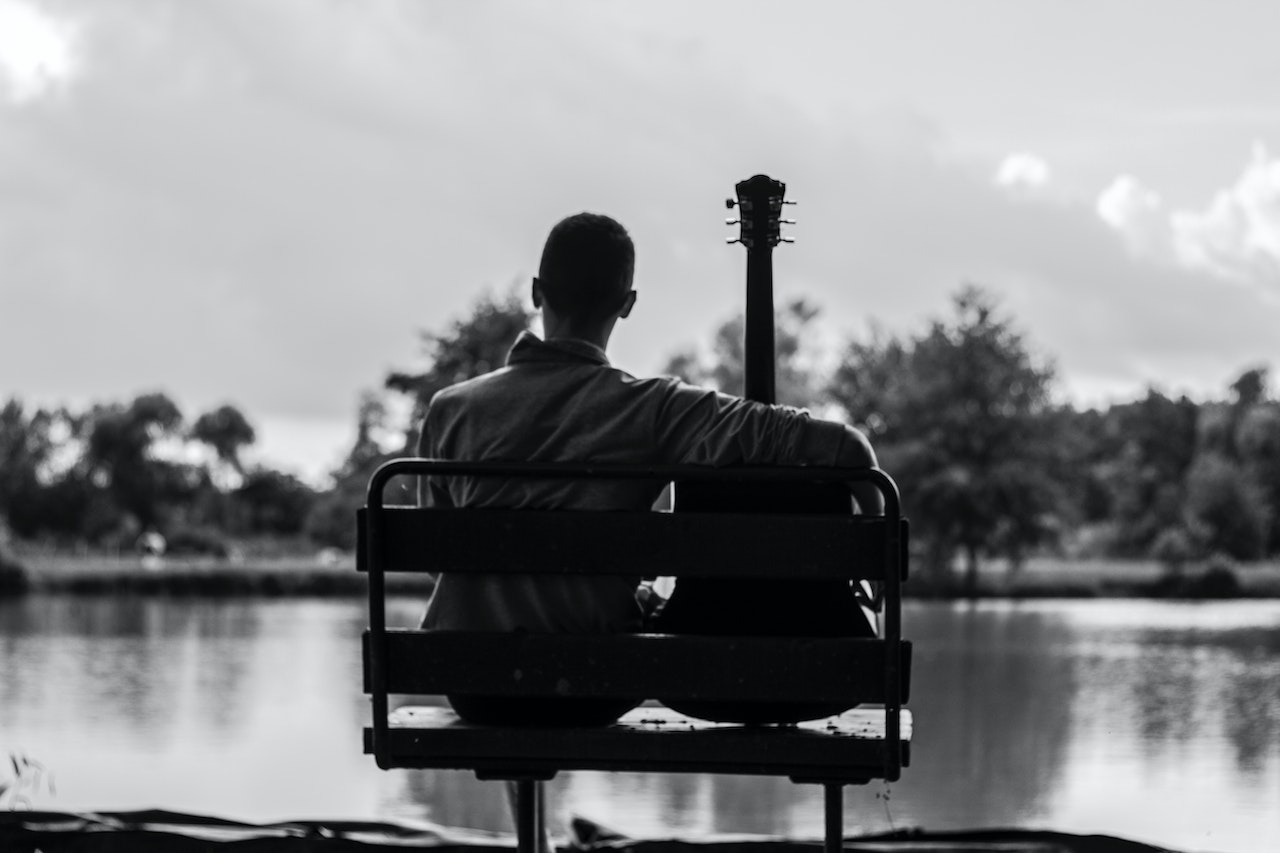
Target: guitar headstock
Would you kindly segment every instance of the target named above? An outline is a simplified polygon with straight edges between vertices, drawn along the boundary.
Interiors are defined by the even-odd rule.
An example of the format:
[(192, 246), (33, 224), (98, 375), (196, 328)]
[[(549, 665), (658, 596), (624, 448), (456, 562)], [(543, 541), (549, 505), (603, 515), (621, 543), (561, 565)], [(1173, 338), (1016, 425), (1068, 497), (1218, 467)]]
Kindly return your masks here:
[(731, 209), (736, 205), (739, 209), (739, 219), (726, 219), (726, 225), (739, 224), (739, 237), (727, 239), (729, 243), (740, 242), (749, 250), (770, 250), (781, 242), (793, 242), (793, 238), (782, 236), (780, 226), (784, 224), (794, 224), (794, 220), (782, 219), (782, 205), (796, 203), (785, 199), (786, 184), (764, 175), (759, 174), (736, 184), (735, 188), (737, 199), (726, 199), (726, 207)]

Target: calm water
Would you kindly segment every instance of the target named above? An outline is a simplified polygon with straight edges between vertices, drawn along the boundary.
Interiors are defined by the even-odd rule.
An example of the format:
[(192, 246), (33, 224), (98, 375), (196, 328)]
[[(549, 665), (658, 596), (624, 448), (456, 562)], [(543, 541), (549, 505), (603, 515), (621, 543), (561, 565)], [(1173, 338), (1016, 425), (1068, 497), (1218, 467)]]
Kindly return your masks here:
[[(899, 783), (847, 790), (847, 821), (852, 832), (918, 825), (929, 829), (1017, 826), (1115, 834), (1188, 850), (1273, 851), (1280, 849), (1280, 602), (1172, 603), (1119, 601), (910, 606), (905, 631), (916, 643), (912, 706), (917, 719), (912, 763)], [(347, 600), (217, 601), (39, 596), (0, 603), (0, 754), (20, 750), (53, 772), (57, 791), (36, 794), (34, 807), (68, 810), (156, 807), (254, 820), (383, 816), (497, 830), (509, 828), (502, 792), (461, 772), (379, 772), (360, 751), (360, 731), (369, 711), (360, 691), (358, 637), (365, 621), (361, 603)], [(560, 818), (577, 813), (638, 836), (746, 832), (818, 836), (822, 827), (819, 789), (766, 778), (564, 773), (552, 785), (552, 809)], [(410, 625), (418, 615), (416, 602), (400, 602), (394, 621)]]

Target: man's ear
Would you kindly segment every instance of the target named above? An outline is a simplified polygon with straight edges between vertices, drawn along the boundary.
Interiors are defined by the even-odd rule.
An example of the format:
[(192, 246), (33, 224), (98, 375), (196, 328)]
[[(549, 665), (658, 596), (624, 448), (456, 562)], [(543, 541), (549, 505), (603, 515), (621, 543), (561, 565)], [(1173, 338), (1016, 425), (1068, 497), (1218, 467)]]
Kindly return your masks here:
[(531, 289), (531, 297), (535, 309), (542, 309), (543, 297), (541, 290), (541, 283), (536, 276), (532, 278)]
[(619, 313), (619, 318), (625, 318), (629, 316), (635, 304), (637, 297), (637, 293), (634, 289), (629, 291), (624, 302), (621, 310)]

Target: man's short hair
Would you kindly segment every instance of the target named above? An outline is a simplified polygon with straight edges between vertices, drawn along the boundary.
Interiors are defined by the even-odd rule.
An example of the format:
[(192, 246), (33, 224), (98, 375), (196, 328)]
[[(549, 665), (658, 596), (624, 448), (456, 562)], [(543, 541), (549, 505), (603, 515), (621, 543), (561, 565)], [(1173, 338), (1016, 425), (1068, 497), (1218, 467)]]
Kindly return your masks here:
[(545, 243), (538, 274), (542, 295), (555, 310), (571, 316), (586, 318), (601, 317), (617, 309), (630, 290), (635, 258), (634, 244), (625, 228), (609, 216), (584, 212), (567, 217), (553, 227)]

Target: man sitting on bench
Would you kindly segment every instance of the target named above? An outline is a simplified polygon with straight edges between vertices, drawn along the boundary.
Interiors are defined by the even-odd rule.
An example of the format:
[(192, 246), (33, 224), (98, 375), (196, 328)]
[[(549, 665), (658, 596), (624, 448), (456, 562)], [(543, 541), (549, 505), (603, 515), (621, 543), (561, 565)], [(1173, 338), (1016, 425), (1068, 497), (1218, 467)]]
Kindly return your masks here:
[[(605, 351), (616, 322), (630, 315), (637, 297), (632, 287), (635, 253), (631, 237), (617, 221), (599, 214), (581, 213), (562, 220), (550, 231), (532, 287), (533, 304), (542, 311), (545, 341), (526, 331), (517, 339), (503, 368), (441, 390), (431, 399), (420, 435), (418, 455), (437, 459), (601, 463), (864, 467), (877, 464), (871, 445), (857, 429), (786, 406), (761, 404), (667, 378), (638, 379), (610, 365)], [(642, 578), (468, 574), (441, 574), (422, 621), (424, 629), (592, 633), (634, 632), (642, 628), (642, 609), (636, 596)], [(419, 500), (425, 506), (521, 509), (647, 510), (666, 484), (640, 481), (513, 480), (424, 477)], [(447, 697), (461, 719), (482, 724), (557, 725), (606, 725), (642, 701), (571, 699), (498, 699), (456, 695)], [(881, 494), (869, 483), (854, 483), (850, 487), (863, 513), (883, 513)]]

